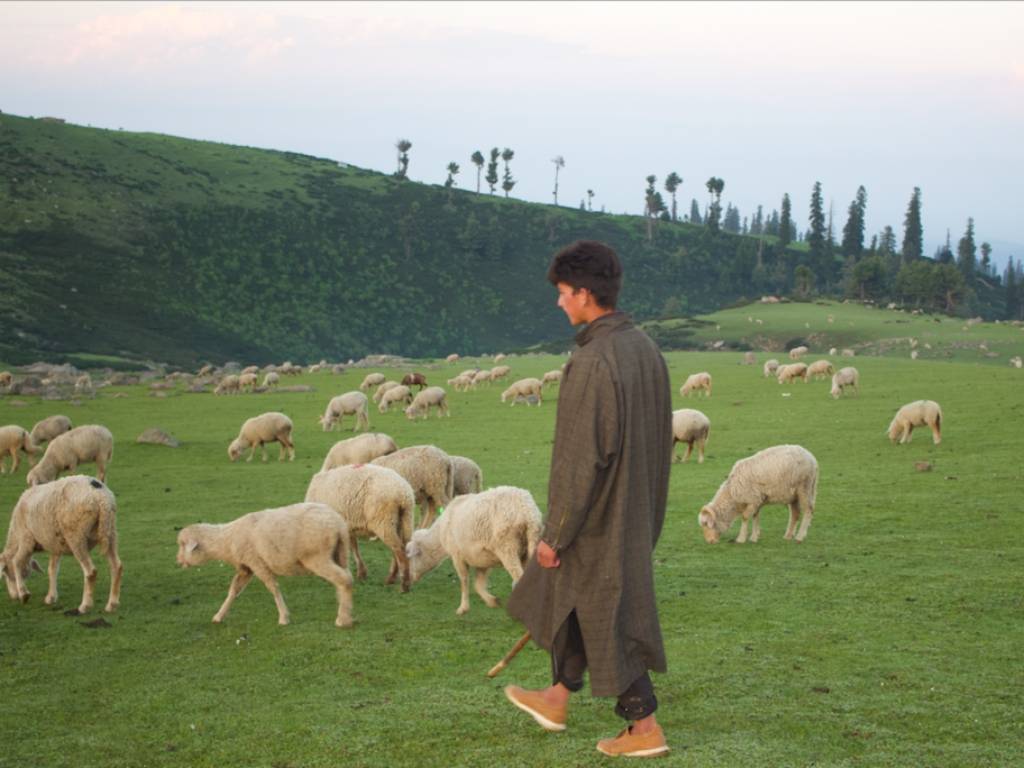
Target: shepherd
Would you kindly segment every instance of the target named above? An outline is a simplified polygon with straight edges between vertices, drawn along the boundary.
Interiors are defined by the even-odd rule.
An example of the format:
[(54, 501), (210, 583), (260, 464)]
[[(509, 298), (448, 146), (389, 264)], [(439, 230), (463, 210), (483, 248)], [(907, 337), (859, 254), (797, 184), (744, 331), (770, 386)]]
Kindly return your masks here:
[(597, 749), (607, 755), (650, 757), (670, 751), (655, 715), (657, 703), (649, 671), (666, 672), (666, 661), (655, 599), (653, 554), (665, 517), (673, 442), (670, 381), (667, 366), (655, 343), (616, 307), (623, 274), (618, 254), (605, 243), (585, 240), (572, 243), (553, 256), (546, 277), (558, 290), (558, 304), (573, 326), (587, 324), (576, 336), (577, 346), (564, 372), (558, 404), (548, 492), (548, 516), (535, 554), (508, 600), (508, 613), (525, 625), (535, 642), (551, 654), (552, 685), (537, 691), (508, 685), (505, 696), (549, 732), (566, 730), (570, 694), (581, 690), (588, 670), (592, 696), (617, 698), (616, 713), (629, 723), (616, 737), (599, 740)]

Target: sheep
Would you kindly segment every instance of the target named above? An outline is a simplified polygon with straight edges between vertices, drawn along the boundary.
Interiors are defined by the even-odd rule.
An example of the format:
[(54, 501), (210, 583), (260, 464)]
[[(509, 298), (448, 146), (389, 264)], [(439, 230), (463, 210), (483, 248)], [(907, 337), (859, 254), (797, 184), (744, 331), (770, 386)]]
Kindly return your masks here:
[(330, 450), (325, 459), (320, 471), (326, 471), (338, 466), (367, 463), (377, 458), (398, 451), (398, 446), (392, 438), (382, 433), (366, 433), (361, 435), (337, 442)]
[(446, 357), (446, 361), (450, 364), (455, 364), (460, 359), (460, 355), (456, 353), (452, 353)]
[(482, 469), (473, 461), (465, 457), (450, 455), (453, 466), (454, 477), (453, 484), (453, 496), (457, 496), (472, 493), (480, 493), (483, 489)]
[(413, 420), (420, 414), (427, 420), (431, 407), (436, 407), (439, 419), (443, 415), (450, 417), (450, 411), (448, 407), (445, 390), (440, 387), (429, 387), (420, 391), (415, 397), (412, 402), (404, 411), (408, 419)]
[(927, 426), (931, 428), (934, 445), (939, 445), (941, 441), (941, 432), (942, 412), (938, 403), (928, 400), (919, 400), (905, 405), (899, 409), (889, 426), (887, 432), (891, 442), (900, 444), (909, 443), (914, 426)]
[(59, 435), (72, 429), (72, 424), (70, 418), (60, 414), (51, 416), (39, 421), (33, 427), (30, 434), (33, 441), (37, 446), (50, 440)]
[(419, 527), (426, 527), (431, 524), (439, 508), (447, 504), (454, 495), (454, 467), (450, 456), (439, 448), (429, 445), (419, 445), (401, 449), (385, 456), (374, 459), (370, 464), (395, 470), (412, 488), (421, 511)]
[(859, 373), (857, 369), (853, 367), (844, 367), (833, 375), (830, 393), (834, 399), (838, 399), (844, 392), (846, 387), (851, 387), (855, 394), (859, 394)]
[(384, 382), (386, 378), (382, 373), (369, 373), (363, 380), (359, 387), (361, 391), (366, 392), (372, 386), (378, 385)]
[(61, 556), (68, 553), (75, 557), (82, 569), (84, 578), (83, 595), (76, 612), (83, 615), (93, 607), (93, 593), (98, 574), (89, 552), (98, 545), (111, 571), (111, 585), (105, 612), (112, 613), (118, 608), (123, 566), (117, 554), (116, 501), (114, 494), (99, 480), (83, 475), (72, 475), (41, 486), (29, 488), (21, 495), (12, 512), (6, 544), (0, 555), (0, 573), (5, 578), (10, 598), (26, 603), (31, 595), (24, 582), (32, 563), (32, 552), (45, 550), (50, 554), (48, 571), (49, 588), (43, 602), (48, 605), (55, 604), (58, 598), (57, 581)]
[(779, 361), (773, 358), (766, 361), (763, 366), (763, 376), (766, 378), (775, 376), (779, 366)]
[(524, 378), (515, 382), (504, 391), (501, 396), (501, 402), (505, 403), (507, 399), (511, 399), (511, 406), (515, 405), (517, 399), (521, 397), (526, 399), (528, 407), (530, 403), (528, 398), (532, 396), (536, 397), (538, 406), (542, 405), (542, 384), (541, 380), (534, 378)]
[(495, 363), (499, 363), (505, 360), (507, 356), (503, 353), (499, 353), (495, 355), (494, 360)]
[(8, 387), (12, 386), (13, 382), (13, 375), (8, 371), (0, 371), (0, 387)]
[(197, 376), (206, 376), (212, 374), (214, 370), (214, 366), (211, 364), (205, 364), (197, 371)]
[(794, 361), (799, 360), (801, 357), (809, 352), (809, 348), (806, 346), (798, 346), (793, 348), (789, 352), (789, 358)]
[(777, 377), (779, 384), (788, 383), (795, 379), (802, 379), (806, 384), (808, 380), (807, 374), (808, 368), (805, 363), (793, 363), (786, 365), (780, 366), (777, 372)]
[[(673, 412), (672, 424), (674, 440), (673, 449), (676, 443), (687, 443), (686, 451), (681, 461), (686, 462), (690, 456), (695, 443), (698, 449), (698, 463), (704, 463), (704, 448), (709, 437), (710, 427), (710, 422), (706, 415), (695, 409), (681, 409)], [(673, 461), (678, 458), (674, 454)]]
[(829, 349), (829, 355), (831, 356), (835, 356), (839, 353), (838, 352), (837, 348), (833, 347)]
[(93, 393), (93, 383), (89, 373), (84, 373), (75, 380), (74, 391), (77, 394), (84, 394), (88, 395)]
[(531, 494), (524, 489), (507, 486), (499, 486), (477, 494), (463, 495), (453, 499), (445, 513), (428, 529), (415, 531), (406, 547), (413, 580), (417, 581), (447, 557), (451, 557), (453, 565), (460, 578), (461, 598), (456, 614), (462, 615), (469, 611), (469, 569), (476, 569), (474, 584), (476, 592), (488, 607), (497, 607), (500, 603), (488, 590), (488, 575), (491, 568), (502, 565), (515, 583), (521, 578), (526, 564), (533, 555), (541, 533), (541, 514)]
[(493, 382), (505, 378), (510, 373), (511, 369), (509, 365), (499, 365), (492, 368), (490, 372), (490, 380)]
[(1020, 368), (1024, 367), (1024, 360), (1018, 355), (1010, 358), (1009, 363), (1016, 368), (1020, 369)]
[(807, 375), (815, 379), (821, 378), (823, 379), (834, 374), (835, 370), (832, 364), (827, 360), (822, 359), (814, 362), (808, 367)]
[(254, 390), (258, 380), (258, 373), (255, 372), (241, 373), (238, 378), (238, 389), (240, 392), (247, 391), (251, 393)]
[(258, 373), (259, 371), (259, 367), (255, 365), (247, 366), (240, 371), (240, 376), (249, 374)]
[(6, 454), (10, 454), (12, 461), (11, 471), (12, 476), (17, 470), (20, 462), (20, 452), (24, 452), (28, 458), (30, 466), (34, 463), (34, 457), (38, 449), (30, 433), (19, 425), (7, 425), (0, 428), (0, 475), (5, 473)]
[(472, 384), (472, 376), (460, 375), (448, 380), (447, 379), (447, 384), (457, 391), (465, 391), (469, 389)]
[(270, 371), (265, 374), (262, 386), (265, 388), (274, 388), (279, 385), (280, 377), (276, 371)]
[(399, 382), (393, 380), (389, 380), (379, 384), (372, 397), (373, 401), (378, 404), (386, 391), (395, 387), (400, 386)]
[(332, 398), (328, 404), (323, 415), (318, 420), (324, 432), (333, 430), (336, 425), (341, 429), (341, 421), (344, 416), (350, 414), (354, 416), (352, 431), (356, 431), (361, 427), (368, 430), (370, 426), (368, 414), (368, 397), (361, 391), (351, 391)]
[(411, 387), (414, 386), (418, 386), (421, 392), (427, 385), (426, 377), (420, 373), (407, 373), (401, 381), (401, 384)]
[(393, 560), (385, 583), (390, 585), (401, 572), (401, 592), (407, 592), (410, 586), (409, 565), (405, 553), (405, 544), (411, 538), (415, 499), (413, 490), (399, 473), (385, 467), (368, 464), (338, 467), (314, 475), (307, 489), (305, 501), (328, 504), (346, 523), (349, 531), (351, 548), (357, 564), (357, 578), (364, 580), (368, 573), (359, 551), (358, 538), (376, 536), (393, 552)]
[(709, 373), (705, 372), (700, 372), (689, 376), (679, 391), (681, 396), (688, 396), (692, 392), (697, 392), (704, 391), (709, 398), (712, 392), (712, 379)]
[(744, 355), (742, 362), (743, 365), (752, 365), (756, 364), (756, 357), (755, 353), (751, 351), (746, 351)]
[(329, 505), (317, 503), (298, 503), (283, 507), (270, 508), (246, 514), (226, 524), (197, 523), (183, 528), (178, 535), (177, 563), (183, 568), (200, 565), (210, 560), (219, 560), (234, 566), (235, 571), (226, 599), (212, 619), (213, 623), (222, 623), (232, 604), (254, 575), (261, 580), (274, 597), (278, 612), (278, 625), (288, 625), (290, 617), (275, 576), (313, 573), (334, 584), (339, 605), (334, 625), (349, 628), (352, 624), (352, 580), (347, 557), (350, 540), (348, 525)]
[(541, 380), (542, 386), (546, 386), (549, 384), (560, 385), (563, 373), (560, 369), (556, 369), (544, 373)]
[(412, 401), (413, 397), (408, 386), (398, 385), (385, 391), (382, 396), (378, 408), (380, 413), (386, 413), (392, 403), (403, 402), (409, 405)]
[(37, 485), (52, 482), (63, 471), (74, 471), (80, 463), (96, 462), (98, 479), (106, 481), (105, 470), (113, 455), (114, 442), (112, 434), (106, 427), (99, 425), (82, 425), (54, 438), (48, 445), (41, 460), (28, 474), (26, 480), (29, 485)]
[(230, 375), (224, 376), (214, 390), (214, 395), (220, 395), (238, 392), (239, 390), (239, 381), (240, 377), (231, 373)]
[(841, 350), (841, 357), (855, 357), (855, 351), (849, 348), (845, 348)]
[(790, 520), (783, 538), (787, 540), (793, 539), (798, 519), (802, 516), (800, 528), (795, 537), (797, 542), (803, 542), (813, 516), (818, 478), (818, 463), (809, 451), (798, 445), (780, 445), (768, 448), (736, 462), (712, 499), (700, 510), (699, 521), (705, 540), (709, 543), (717, 543), (721, 535), (727, 531), (737, 516), (742, 515), (742, 524), (736, 543), (746, 542), (748, 521), (753, 518), (752, 542), (757, 542), (760, 535), (759, 512), (764, 504), (788, 504), (790, 512)]
[(477, 367), (467, 369), (461, 372), (458, 376), (467, 376), (471, 378), (481, 370)]
[(482, 383), (488, 383), (492, 381), (491, 370), (480, 370), (473, 375), (471, 387), (475, 389), (477, 384)]
[(251, 449), (246, 461), (250, 463), (257, 447), (261, 449), (262, 461), (267, 462), (266, 444), (276, 442), (280, 444), (279, 461), (283, 461), (287, 450), (292, 462), (296, 456), (291, 436), (293, 428), (292, 420), (281, 412), (267, 412), (244, 421), (238, 436), (228, 447), (228, 456), (233, 463), (237, 460), (247, 447)]

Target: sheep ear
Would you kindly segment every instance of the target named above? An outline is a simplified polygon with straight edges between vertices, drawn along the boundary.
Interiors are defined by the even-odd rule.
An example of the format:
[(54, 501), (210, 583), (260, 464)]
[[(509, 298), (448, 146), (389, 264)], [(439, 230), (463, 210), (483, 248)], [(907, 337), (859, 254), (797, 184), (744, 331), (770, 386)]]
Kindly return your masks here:
[(190, 554), (199, 548), (199, 542), (195, 540), (189, 542), (186, 546), (186, 553)]
[(699, 516), (699, 522), (701, 526), (709, 528), (713, 527), (715, 519), (714, 511), (710, 506), (706, 506), (701, 509)]

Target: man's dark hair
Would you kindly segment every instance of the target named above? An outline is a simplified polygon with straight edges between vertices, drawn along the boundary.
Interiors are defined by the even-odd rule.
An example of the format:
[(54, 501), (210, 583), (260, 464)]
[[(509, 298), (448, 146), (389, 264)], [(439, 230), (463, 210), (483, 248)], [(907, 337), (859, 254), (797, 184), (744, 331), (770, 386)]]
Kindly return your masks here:
[(553, 256), (547, 272), (547, 279), (551, 284), (566, 283), (575, 289), (586, 288), (602, 308), (615, 309), (622, 282), (622, 267), (616, 252), (609, 246), (601, 242), (592, 240), (578, 240), (565, 247)]

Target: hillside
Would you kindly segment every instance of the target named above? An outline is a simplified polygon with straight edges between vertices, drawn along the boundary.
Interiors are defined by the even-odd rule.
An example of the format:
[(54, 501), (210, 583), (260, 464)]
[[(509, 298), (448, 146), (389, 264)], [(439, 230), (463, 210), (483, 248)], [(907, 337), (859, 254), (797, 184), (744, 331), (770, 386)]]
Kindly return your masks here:
[(90, 363), (147, 360), (190, 366), (201, 360), (298, 361), (388, 353), (419, 357), (510, 349), (570, 336), (542, 275), (552, 251), (576, 238), (604, 239), (619, 250), (628, 269), (622, 305), (640, 319), (710, 310), (757, 290), (786, 290), (802, 253), (794, 248), (777, 257), (772, 242), (733, 235), (661, 221), (648, 243), (643, 218), (599, 214), (414, 183), (320, 158), (155, 135), (97, 129), (0, 114), (0, 307), (5, 321), (0, 360)]

